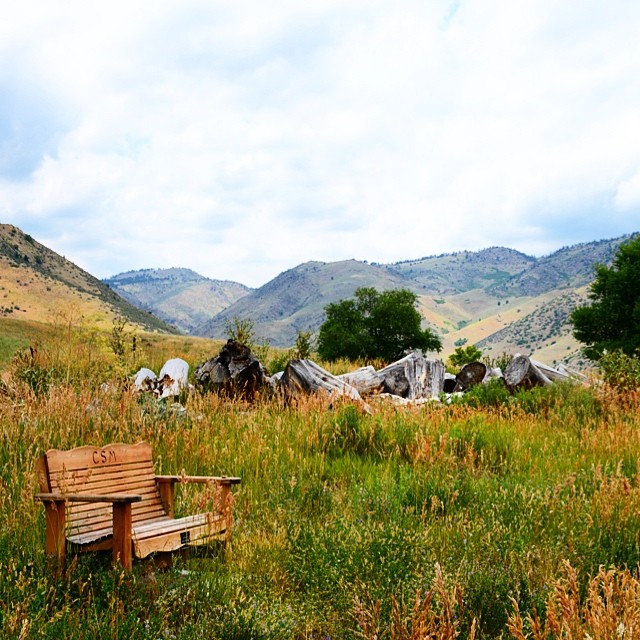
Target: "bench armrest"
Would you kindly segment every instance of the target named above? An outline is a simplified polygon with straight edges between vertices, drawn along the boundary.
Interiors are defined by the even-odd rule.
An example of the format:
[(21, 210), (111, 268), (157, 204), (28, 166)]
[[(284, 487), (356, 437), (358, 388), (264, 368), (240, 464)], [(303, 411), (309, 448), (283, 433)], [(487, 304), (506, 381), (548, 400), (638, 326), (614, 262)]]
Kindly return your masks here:
[(174, 483), (178, 482), (205, 483), (215, 483), (225, 485), (239, 484), (241, 482), (241, 478), (237, 477), (215, 476), (194, 476), (172, 475), (156, 475), (155, 478), (158, 483)]
[(226, 504), (231, 491), (231, 485), (240, 483), (241, 479), (237, 477), (198, 476), (176, 475), (156, 475), (155, 477), (162, 503), (168, 516), (174, 517), (174, 501), (175, 485), (178, 483), (186, 483), (215, 484), (223, 494), (220, 504)]
[(39, 493), (34, 497), (44, 502), (60, 502), (64, 501), (73, 502), (99, 502), (122, 503), (130, 503), (142, 501), (142, 496), (135, 494), (106, 494), (102, 495), (96, 494), (72, 494), (50, 493)]

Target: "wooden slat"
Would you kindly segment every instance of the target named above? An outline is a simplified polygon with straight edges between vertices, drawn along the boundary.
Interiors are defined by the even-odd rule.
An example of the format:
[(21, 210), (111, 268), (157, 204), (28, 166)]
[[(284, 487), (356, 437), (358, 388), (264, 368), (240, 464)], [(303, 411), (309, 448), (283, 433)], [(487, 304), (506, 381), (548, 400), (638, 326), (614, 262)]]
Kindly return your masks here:
[[(153, 461), (149, 459), (136, 460), (125, 462), (115, 462), (100, 464), (92, 464), (88, 466), (80, 467), (76, 464), (69, 466), (63, 461), (58, 459), (54, 467), (49, 470), (50, 476), (59, 476), (66, 475), (70, 477), (86, 477), (92, 475), (96, 475), (112, 473), (119, 469), (130, 470), (141, 469), (147, 470), (153, 467)], [(47, 458), (47, 465), (50, 464), (49, 458)]]
[(155, 552), (172, 551), (188, 546), (198, 546), (210, 542), (214, 539), (222, 537), (225, 532), (225, 523), (223, 518), (211, 517), (211, 514), (200, 514), (174, 520), (170, 519), (145, 527), (134, 527), (133, 536), (133, 544), (136, 556), (141, 558)]
[(117, 470), (113, 470), (109, 473), (76, 475), (54, 474), (51, 475), (52, 484), (61, 488), (65, 487), (80, 486), (88, 483), (97, 485), (101, 483), (119, 481), (130, 483), (143, 482), (153, 482), (153, 472), (152, 468), (130, 470), (119, 468)]
[[(67, 536), (68, 540), (74, 544), (79, 545), (87, 545), (94, 542), (111, 537), (112, 535), (112, 527), (110, 522), (109, 525), (103, 528), (88, 532), (79, 532), (69, 533)], [(167, 516), (163, 516), (141, 523), (144, 524), (148, 524), (154, 522), (166, 521)]]
[(116, 443), (100, 448), (87, 446), (74, 449), (69, 451), (53, 450), (47, 451), (46, 455), (50, 474), (65, 469), (69, 472), (78, 469), (87, 469), (110, 465), (146, 461), (152, 461), (152, 452), (150, 444), (142, 442), (134, 445)]
[[(112, 508), (109, 506), (104, 508), (94, 509), (89, 515), (84, 516), (71, 512), (69, 515), (69, 529), (74, 532), (88, 532), (109, 527), (112, 522)], [(137, 504), (133, 504), (132, 519), (135, 524), (142, 523), (155, 518), (168, 517), (161, 505), (143, 505), (139, 507)]]
[(135, 468), (118, 466), (107, 469), (102, 469), (95, 473), (82, 473), (76, 472), (70, 473), (58, 472), (50, 475), (52, 486), (56, 487), (60, 490), (69, 490), (76, 486), (82, 486), (88, 484), (98, 486), (102, 484), (111, 482), (114, 483), (119, 481), (127, 484), (144, 483), (154, 484), (153, 466), (149, 465)]

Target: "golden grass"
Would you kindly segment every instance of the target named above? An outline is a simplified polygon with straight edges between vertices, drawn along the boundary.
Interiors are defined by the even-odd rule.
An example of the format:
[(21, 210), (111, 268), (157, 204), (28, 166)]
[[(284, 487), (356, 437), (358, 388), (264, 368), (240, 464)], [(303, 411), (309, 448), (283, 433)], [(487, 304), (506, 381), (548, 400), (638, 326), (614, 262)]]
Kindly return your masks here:
[(563, 564), (564, 576), (556, 580), (546, 603), (546, 619), (542, 620), (536, 612), (523, 618), (514, 599), (514, 612), (509, 616), (508, 629), (511, 637), (517, 640), (556, 640), (613, 640), (617, 638), (636, 639), (640, 634), (640, 582), (636, 573), (631, 573), (628, 569), (602, 568), (588, 582), (586, 597), (582, 597), (577, 571), (566, 560)]
[[(638, 577), (632, 570), (640, 556), (640, 394), (617, 394), (603, 387), (589, 390), (568, 387), (515, 398), (495, 406), (437, 405), (409, 408), (377, 405), (374, 416), (365, 416), (349, 405), (306, 396), (286, 406), (280, 398), (263, 398), (252, 404), (214, 394), (192, 394), (184, 399), (184, 412), (129, 392), (120, 375), (143, 365), (156, 369), (169, 357), (179, 356), (194, 364), (217, 353), (219, 342), (138, 334), (138, 350), (119, 360), (110, 352), (102, 334), (61, 325), (55, 335), (41, 344), (32, 361), (17, 361), (7, 370), (0, 400), (1, 548), (0, 620), (10, 637), (60, 637), (61, 620), (67, 637), (110, 637), (99, 619), (102, 611), (122, 625), (129, 614), (151, 622), (155, 635), (131, 632), (130, 637), (160, 637), (164, 630), (179, 637), (346, 638), (414, 640), (428, 638), (638, 638)], [(194, 574), (159, 587), (113, 577), (101, 569), (92, 569), (92, 579), (72, 564), (65, 576), (68, 586), (48, 582), (43, 546), (43, 509), (32, 499), (37, 490), (35, 462), (45, 449), (143, 440), (152, 443), (157, 472), (241, 475), (235, 507), (236, 534), (222, 562), (193, 560)], [(195, 512), (210, 498), (194, 488), (179, 494), (178, 513)], [(27, 368), (57, 375), (44, 391), (37, 392), (23, 374)], [(177, 619), (184, 600), (189, 603), (191, 632)], [(203, 597), (199, 587), (221, 581), (217, 597)], [(106, 596), (95, 582), (98, 578), (111, 584)], [(224, 628), (225, 614), (235, 626)], [(287, 617), (286, 632), (278, 625)]]

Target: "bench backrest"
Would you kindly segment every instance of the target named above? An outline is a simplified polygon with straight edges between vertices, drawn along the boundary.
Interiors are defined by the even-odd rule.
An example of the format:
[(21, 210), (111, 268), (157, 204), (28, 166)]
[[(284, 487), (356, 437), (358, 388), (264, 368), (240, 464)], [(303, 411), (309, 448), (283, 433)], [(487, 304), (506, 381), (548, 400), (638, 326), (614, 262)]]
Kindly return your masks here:
[[(68, 494), (82, 494), (97, 495), (123, 493), (142, 495), (142, 501), (132, 504), (132, 521), (137, 524), (167, 516), (156, 484), (151, 445), (142, 442), (134, 445), (122, 444), (111, 444), (101, 448), (86, 446), (67, 451), (53, 449), (46, 452), (38, 464), (38, 474), (41, 491)], [(109, 503), (94, 503), (70, 502), (67, 518), (68, 535), (89, 534), (109, 529), (112, 523), (112, 509)]]

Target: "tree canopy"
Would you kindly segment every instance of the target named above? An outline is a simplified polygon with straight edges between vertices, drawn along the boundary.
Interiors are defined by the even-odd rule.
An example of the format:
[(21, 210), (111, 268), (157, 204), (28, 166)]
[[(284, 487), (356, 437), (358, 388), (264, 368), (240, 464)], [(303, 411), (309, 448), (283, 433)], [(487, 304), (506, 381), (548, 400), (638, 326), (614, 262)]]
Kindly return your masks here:
[(571, 319), (574, 329), (573, 333), (576, 339), (585, 345), (583, 349), (586, 356), (596, 361), (600, 359), (606, 351), (619, 350), (628, 355), (634, 355), (640, 347), (640, 236), (620, 246), (611, 266), (596, 265), (596, 277), (590, 288), (589, 298), (593, 303), (579, 307), (572, 312)]
[(421, 349), (425, 351), (439, 351), (442, 347), (440, 339), (428, 329), (421, 329), (421, 317), (416, 308), (417, 296), (409, 290), (403, 289), (380, 292), (371, 287), (356, 289), (353, 299), (343, 300), (336, 303), (331, 303), (325, 307), (326, 318), (320, 329), (318, 341), (318, 351), (321, 357), (327, 360), (334, 360), (343, 357), (353, 360), (379, 358), (389, 362), (402, 358), (406, 349)]
[(453, 367), (461, 367), (472, 362), (479, 361), (482, 356), (481, 350), (475, 345), (469, 345), (465, 347), (461, 346), (456, 347), (454, 353), (449, 356), (449, 361)]

